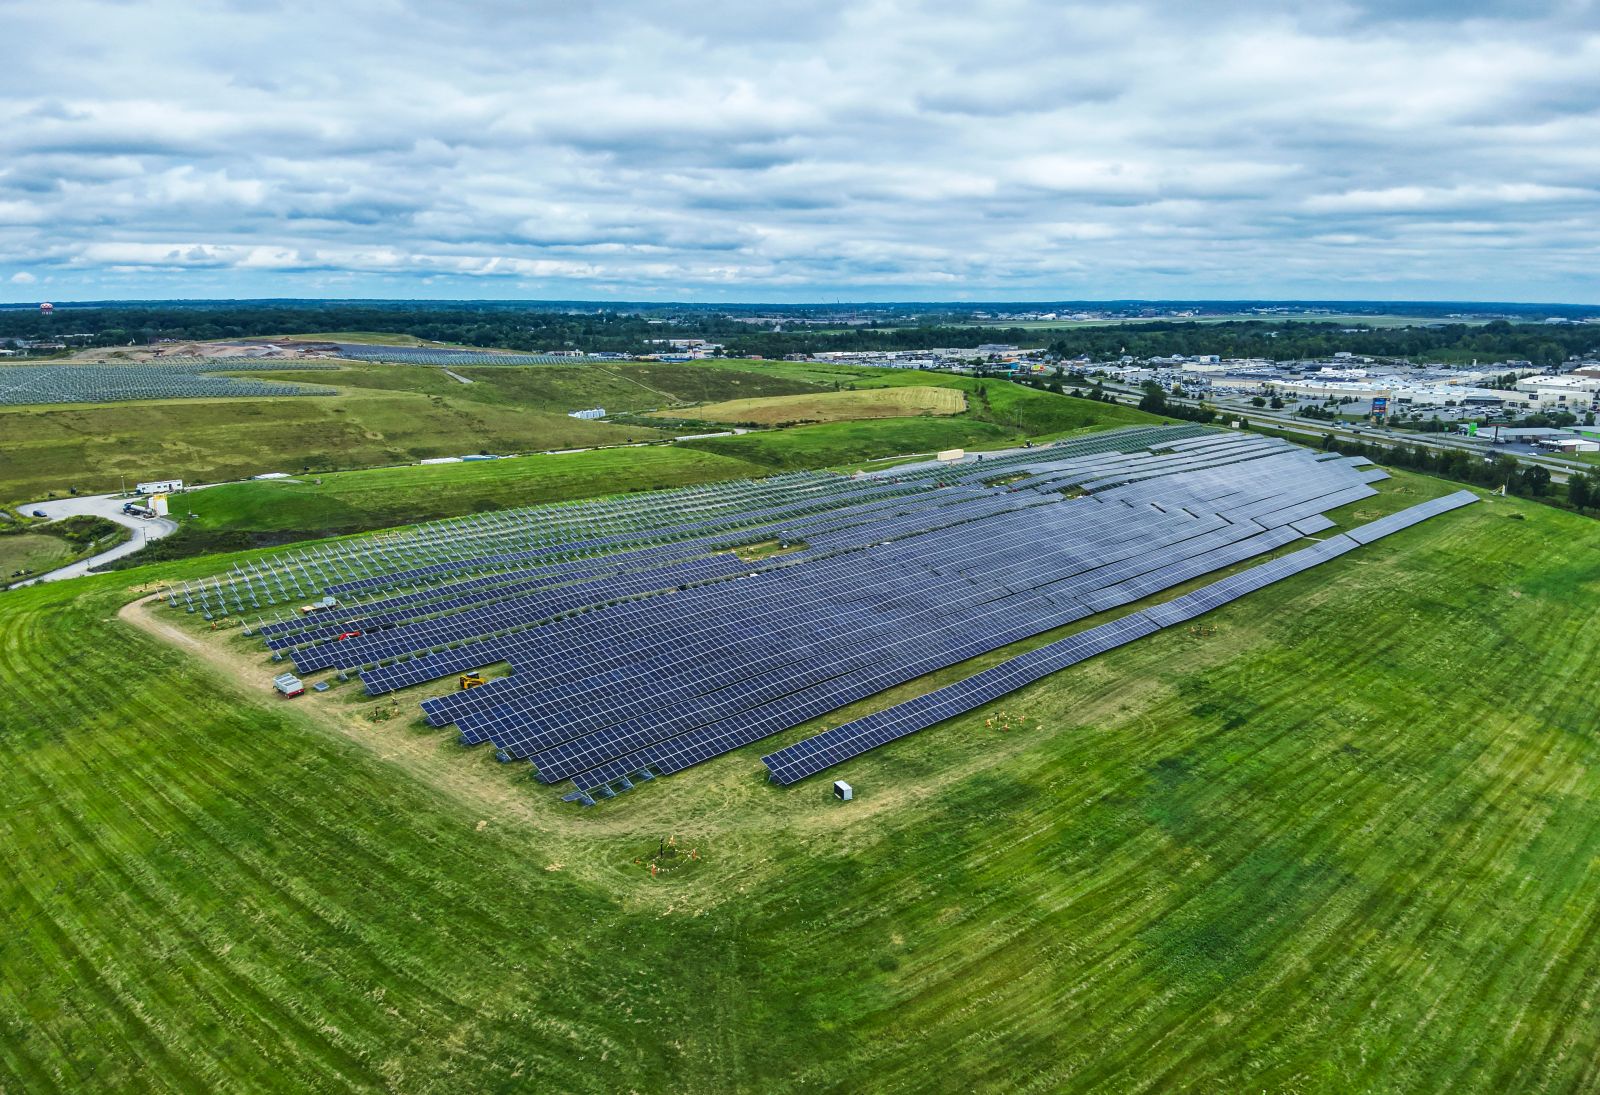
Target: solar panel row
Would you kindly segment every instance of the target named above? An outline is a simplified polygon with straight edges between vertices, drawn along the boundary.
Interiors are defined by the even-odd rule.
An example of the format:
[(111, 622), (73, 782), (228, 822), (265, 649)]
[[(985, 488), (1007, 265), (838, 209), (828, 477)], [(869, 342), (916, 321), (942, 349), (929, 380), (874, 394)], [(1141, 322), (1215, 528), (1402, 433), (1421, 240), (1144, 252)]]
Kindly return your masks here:
[(1256, 590), (1306, 570), (1364, 544), (1476, 500), (1470, 492), (1462, 491), (1377, 520), (1366, 526), (1244, 571), (1172, 600), (1024, 654), (949, 686), (819, 734), (762, 758), (774, 780), (788, 785), (874, 748), (973, 709), (1054, 672), (1163, 628), (1187, 621)]
[[(710, 749), (727, 748), (838, 705), (929, 669), (930, 662), (889, 660), (895, 644), (878, 641), (854, 652), (858, 660), (841, 659), (841, 651), (820, 647), (798, 650), (785, 664), (807, 663), (833, 672), (799, 669), (770, 681), (751, 674), (770, 671), (771, 665), (752, 662), (749, 650), (738, 651), (732, 660), (744, 669), (755, 687), (722, 677), (687, 677), (678, 683), (678, 705), (669, 706), (659, 689), (628, 695), (626, 670), (585, 680), (591, 699), (603, 700), (598, 716), (609, 727), (575, 738), (557, 722), (541, 721), (523, 705), (504, 703), (485, 720), (494, 723), (487, 734), (477, 729), (469, 740), (495, 740), (506, 756), (527, 755), (530, 749), (544, 748), (533, 756), (543, 778), (554, 779), (571, 770), (593, 766), (577, 773), (580, 787), (647, 764), (657, 769), (692, 761)], [(1130, 583), (1120, 592), (1134, 600), (1166, 581), (1179, 581), (1234, 560), (1230, 556), (1200, 567), (1165, 564), (1165, 573), (1152, 580)], [(958, 660), (986, 649), (981, 642), (1004, 641), (1004, 632), (989, 630), (969, 650), (945, 646), (943, 652), (959, 651)], [(1252, 501), (1255, 496), (1217, 481), (1210, 484), (1213, 494)], [(649, 680), (672, 679), (671, 667), (652, 662), (641, 671)], [(874, 652), (882, 668), (870, 673), (857, 669), (863, 649)], [(571, 705), (573, 693), (553, 689), (543, 698), (548, 704)], [(1014, 632), (1020, 637), (1047, 626), (1044, 618), (1032, 617)], [(593, 725), (597, 709), (585, 708), (572, 716), (575, 724)], [(1280, 529), (1262, 551), (1295, 537), (1294, 530)], [(468, 708), (490, 698), (473, 696), (450, 705)], [(467, 712), (457, 724), (478, 727), (480, 719)], [(1177, 506), (1174, 512), (1191, 523), (1198, 518)], [(1305, 490), (1326, 497), (1326, 483)], [(630, 747), (635, 751), (604, 761), (605, 756)], [(1284, 497), (1281, 493), (1270, 504), (1281, 511)], [(1134, 514), (1121, 512), (1123, 522), (1137, 520)], [(1104, 508), (1103, 503), (1086, 500), (1081, 505)], [(1162, 511), (1152, 507), (1148, 515), (1161, 519)], [(772, 645), (787, 648), (787, 636)], [(708, 722), (733, 710), (737, 715)], [(1004, 586), (1007, 596), (1018, 591)], [(799, 611), (782, 605), (780, 611)]]
[[(572, 503), (553, 504), (438, 521), (377, 536), (328, 544), (237, 564), (228, 575), (172, 587), (168, 599), (211, 617), (336, 594), (344, 606), (390, 591), (530, 565), (527, 560), (547, 562), (607, 554), (642, 546), (640, 538), (669, 543), (695, 534), (664, 528), (678, 522), (703, 520), (759, 508), (764, 498), (783, 503), (808, 498), (828, 504), (857, 504), (864, 491), (876, 489), (886, 497), (955, 484), (977, 485), (990, 469), (1033, 460), (1043, 451), (1057, 458), (1148, 445), (1214, 431), (1188, 426), (1138, 427), (986, 456), (962, 466), (932, 464), (851, 477), (819, 472), (805, 472)], [(292, 621), (257, 622), (270, 633), (293, 629)]]
[[(339, 598), (331, 617), (279, 620), (260, 628), (269, 645), (307, 672), (360, 667), (367, 691), (377, 694), (504, 661), (513, 672), (484, 686), (422, 701), (429, 723), (456, 726), (464, 743), (491, 742), (505, 759), (529, 759), (545, 783), (571, 778), (582, 796), (647, 772), (675, 771), (917, 677), (1275, 551), (1304, 535), (1332, 528), (1325, 512), (1369, 496), (1380, 472), (1358, 460), (1300, 449), (1277, 439), (1184, 426), (1135, 428), (949, 463), (930, 462), (851, 477), (813, 473), (434, 523), (364, 545), (338, 545), (289, 560), (246, 564), (198, 593), (202, 609), (269, 596), (304, 597), (309, 587)], [(1152, 622), (1209, 609), (1205, 596), (1243, 595), (1243, 574), (1147, 611)], [(788, 545), (781, 553), (741, 559), (731, 548), (767, 542)], [(1335, 536), (1310, 550), (1325, 554), (1355, 547), (1356, 539)]]
[[(758, 619), (726, 616), (726, 606), (718, 604), (716, 616), (705, 635), (706, 641), (723, 642), (728, 634), (761, 633), (765, 625)], [(780, 612), (784, 620), (798, 626), (796, 616), (821, 597), (821, 591), (807, 589), (799, 597), (783, 600), (777, 595), (782, 591), (769, 585), (762, 600), (768, 612)], [(550, 673), (559, 672), (562, 663), (579, 665), (590, 671), (597, 667), (586, 651), (562, 641), (562, 636), (553, 634), (549, 638), (550, 650), (560, 651), (547, 668)], [(649, 628), (652, 637), (670, 633), (675, 646), (685, 650), (680, 624), (694, 615), (688, 602), (688, 594), (673, 603), (674, 620), (664, 621), (660, 630)], [(604, 640), (607, 650), (618, 659), (638, 658), (639, 650), (627, 646), (625, 629), (619, 633), (606, 633)], [(445, 698), (425, 702), (424, 707), (437, 712), (435, 705), (476, 706), (490, 700), (490, 696), (479, 693), (471, 697)], [(1145, 551), (1156, 543), (1145, 535), (1144, 530), (1123, 516), (1117, 518), (1133, 538), (1133, 551)], [(1001, 579), (1010, 582), (1016, 581), (1015, 568), (1022, 565), (1037, 566), (1037, 561), (998, 568), (991, 567), (985, 577), (991, 585), (1000, 586)], [(919, 540), (908, 549), (921, 555), (915, 562), (929, 566), (942, 562), (937, 555), (929, 555), (934, 545)], [(1004, 555), (1015, 555), (1015, 551), (1000, 539), (989, 537), (988, 549)], [(850, 576), (845, 588), (861, 587), (863, 597), (871, 590), (861, 586), (863, 575), (856, 573)], [(513, 679), (496, 683), (503, 689), (527, 691)], [(518, 675), (538, 676), (532, 665), (518, 665)], [(891, 572), (892, 581), (904, 586), (907, 579), (896, 570)], [(1184, 529), (1179, 538), (1197, 535), (1201, 528)], [(1243, 528), (1232, 531), (1230, 538), (1249, 535)], [(598, 624), (584, 623), (587, 628), (603, 627), (610, 621), (603, 619)], [(973, 565), (982, 565), (982, 554), (972, 554)], [(810, 575), (819, 576), (828, 568), (818, 567), (810, 571)], [(1108, 562), (1112, 556), (1102, 556), (1092, 561), (1097, 564)], [(975, 549), (961, 544), (956, 550), (971, 553)], [(598, 682), (595, 687), (610, 687), (610, 682)], [(882, 556), (883, 561), (894, 562), (894, 556)], [(1226, 523), (1214, 520), (1214, 526), (1226, 527)], [(565, 705), (569, 698), (563, 695), (557, 698)], [(1113, 511), (1105, 510), (1106, 515), (1116, 516)]]

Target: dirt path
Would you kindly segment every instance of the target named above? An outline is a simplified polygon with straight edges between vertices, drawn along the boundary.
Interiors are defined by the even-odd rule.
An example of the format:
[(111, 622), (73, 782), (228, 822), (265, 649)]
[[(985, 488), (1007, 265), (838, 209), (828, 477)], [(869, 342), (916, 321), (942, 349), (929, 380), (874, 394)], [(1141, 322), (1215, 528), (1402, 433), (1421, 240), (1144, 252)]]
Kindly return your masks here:
[(509, 774), (497, 779), (498, 771), (484, 772), (481, 759), (453, 748), (448, 731), (419, 729), (414, 721), (399, 717), (376, 723), (367, 717), (373, 709), (392, 705), (378, 701), (357, 706), (346, 701), (342, 691), (308, 692), (287, 702), (270, 689), (269, 672), (258, 655), (248, 655), (208, 641), (161, 616), (163, 601), (159, 596), (142, 596), (119, 609), (118, 617), (124, 622), (215, 667), (230, 688), (247, 701), (282, 712), (284, 703), (294, 704), (289, 713), (306, 717), (305, 722), (323, 732), (332, 732), (355, 743), (441, 793), (467, 807), (485, 821), (526, 825), (543, 832), (552, 832), (548, 818), (541, 817), (527, 789), (513, 786)]

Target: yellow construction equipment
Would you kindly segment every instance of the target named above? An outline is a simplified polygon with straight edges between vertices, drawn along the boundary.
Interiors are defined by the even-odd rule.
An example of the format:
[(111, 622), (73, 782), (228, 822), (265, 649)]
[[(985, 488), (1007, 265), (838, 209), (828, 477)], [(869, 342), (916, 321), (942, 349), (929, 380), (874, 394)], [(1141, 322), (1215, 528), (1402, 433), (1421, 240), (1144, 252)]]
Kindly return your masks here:
[(481, 686), (486, 683), (485, 678), (480, 674), (464, 674), (459, 677), (459, 689), (465, 690)]

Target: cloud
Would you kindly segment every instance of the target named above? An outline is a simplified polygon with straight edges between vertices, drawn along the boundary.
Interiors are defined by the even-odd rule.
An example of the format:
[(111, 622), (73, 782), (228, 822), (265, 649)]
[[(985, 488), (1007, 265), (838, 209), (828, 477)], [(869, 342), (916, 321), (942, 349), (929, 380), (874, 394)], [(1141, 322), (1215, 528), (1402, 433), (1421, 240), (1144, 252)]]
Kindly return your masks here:
[(1334, 213), (1396, 213), (1445, 212), (1502, 205), (1528, 205), (1552, 206), (1564, 203), (1576, 203), (1593, 208), (1600, 200), (1600, 190), (1577, 187), (1560, 187), (1526, 183), (1499, 183), (1486, 185), (1462, 185), (1450, 187), (1398, 186), (1375, 190), (1352, 190), (1336, 194), (1314, 195), (1306, 200), (1305, 207), (1313, 212)]
[(1600, 300), (1600, 23), (1589, 0), (1545, 4), (1241, 0), (1078, 5), (1015, 0), (846, 3), (602, 0), (590, 5), (528, 5), (506, 0), (351, 0), (332, 9), (303, 0), (237, 0), (221, 5), (67, 0), (36, 6), (0, 0), (11, 40), (52, 43), (0, 68), (0, 255), (64, 297), (390, 295), (808, 299), (846, 297), (1401, 296)]
[(26, 271), (19, 271), (11, 276), (10, 283), (20, 285), (30, 285), (37, 282), (37, 277), (31, 273)]

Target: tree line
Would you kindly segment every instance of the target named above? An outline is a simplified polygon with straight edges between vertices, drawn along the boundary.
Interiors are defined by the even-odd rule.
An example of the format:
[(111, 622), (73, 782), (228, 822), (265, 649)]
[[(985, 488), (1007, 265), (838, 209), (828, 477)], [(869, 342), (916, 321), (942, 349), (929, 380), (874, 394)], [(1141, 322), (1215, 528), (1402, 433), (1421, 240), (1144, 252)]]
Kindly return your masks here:
[(997, 343), (1047, 350), (1056, 360), (1166, 357), (1204, 354), (1282, 360), (1326, 357), (1341, 350), (1365, 356), (1443, 362), (1526, 360), (1545, 368), (1572, 356), (1600, 350), (1600, 328), (1495, 321), (1478, 327), (1460, 323), (1400, 328), (1369, 328), (1331, 323), (1254, 320), (1203, 324), (1185, 321), (1159, 321), (1045, 331), (952, 322), (953, 316), (896, 319), (891, 313), (843, 330), (799, 326), (778, 330), (741, 309), (689, 305), (618, 307), (561, 303), (280, 301), (276, 302), (183, 302), (61, 307), (49, 318), (32, 309), (0, 309), (0, 341), (82, 334), (96, 346), (143, 344), (159, 339), (204, 340), (330, 331), (372, 331), (465, 345), (514, 350), (569, 349), (638, 354), (663, 349), (657, 339), (699, 338), (725, 345), (728, 356), (774, 357), (831, 351), (916, 351)]
[(1388, 466), (1406, 468), (1468, 484), (1496, 490), (1504, 488), (1508, 494), (1557, 503), (1562, 501), (1582, 514), (1600, 507), (1600, 469), (1569, 473), (1564, 490), (1553, 482), (1551, 472), (1542, 465), (1524, 464), (1511, 455), (1502, 453), (1487, 457), (1461, 449), (1439, 449), (1403, 444), (1393, 445), (1344, 439), (1325, 433), (1321, 448), (1350, 456), (1360, 456)]

